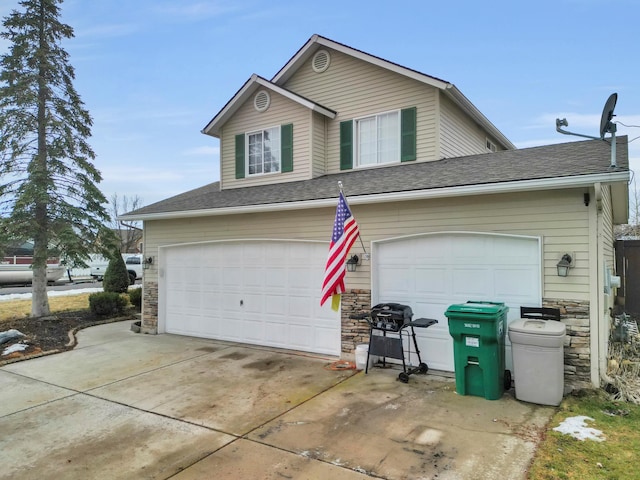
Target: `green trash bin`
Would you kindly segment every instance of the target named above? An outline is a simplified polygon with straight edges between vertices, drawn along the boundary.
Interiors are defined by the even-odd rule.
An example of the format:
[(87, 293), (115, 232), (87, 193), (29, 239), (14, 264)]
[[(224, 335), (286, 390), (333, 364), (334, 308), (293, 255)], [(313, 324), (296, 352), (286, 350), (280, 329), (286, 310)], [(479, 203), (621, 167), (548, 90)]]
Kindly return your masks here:
[(480, 301), (468, 301), (467, 303), (451, 305), (445, 313), (448, 319), (450, 333), (454, 341), (454, 355), (456, 390), (457, 394), (480, 396), (490, 400), (501, 399), (508, 382), (510, 387), (511, 379), (510, 372), (505, 372), (505, 341), (506, 319), (509, 308), (503, 303)]

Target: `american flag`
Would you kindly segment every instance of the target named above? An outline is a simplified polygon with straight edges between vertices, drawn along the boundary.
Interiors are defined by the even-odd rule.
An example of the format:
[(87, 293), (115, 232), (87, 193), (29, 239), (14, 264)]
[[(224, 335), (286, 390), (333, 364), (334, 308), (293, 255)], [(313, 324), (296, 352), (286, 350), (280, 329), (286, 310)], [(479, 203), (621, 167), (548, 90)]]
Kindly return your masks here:
[(351, 247), (359, 235), (359, 230), (356, 222), (350, 211), (342, 192), (341, 191), (337, 207), (328, 259), (326, 264), (320, 304), (322, 306), (329, 297), (343, 293), (345, 289), (344, 281), (346, 265), (346, 257)]

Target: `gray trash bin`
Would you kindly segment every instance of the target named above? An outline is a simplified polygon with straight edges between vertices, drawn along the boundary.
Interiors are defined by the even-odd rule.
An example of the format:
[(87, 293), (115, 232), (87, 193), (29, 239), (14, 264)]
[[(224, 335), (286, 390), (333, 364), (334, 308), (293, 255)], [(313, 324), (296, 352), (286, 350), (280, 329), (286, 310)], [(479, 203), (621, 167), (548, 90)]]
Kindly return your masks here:
[(515, 393), (517, 399), (527, 402), (545, 405), (559, 405), (562, 401), (564, 390), (564, 355), (563, 348), (565, 340), (566, 325), (559, 321), (522, 318), (511, 323), (509, 327), (508, 335), (511, 342), (513, 362)]

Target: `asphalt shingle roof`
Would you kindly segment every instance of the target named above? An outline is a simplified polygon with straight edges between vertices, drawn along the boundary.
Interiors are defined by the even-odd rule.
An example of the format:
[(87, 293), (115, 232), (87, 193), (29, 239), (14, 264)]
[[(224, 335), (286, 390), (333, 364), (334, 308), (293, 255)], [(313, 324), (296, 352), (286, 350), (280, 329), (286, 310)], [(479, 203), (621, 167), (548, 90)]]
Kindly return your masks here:
[(537, 180), (628, 171), (628, 160), (627, 137), (617, 137), (617, 167), (610, 167), (611, 147), (608, 141), (594, 140), (573, 142), (445, 159), (436, 161), (408, 163), (380, 168), (358, 169), (323, 176), (308, 180), (224, 190), (220, 191), (220, 182), (215, 182), (150, 205), (126, 214), (131, 216), (203, 210), (317, 200), (336, 198), (338, 191), (337, 182), (342, 180), (347, 196), (354, 196), (391, 193), (531, 180)]

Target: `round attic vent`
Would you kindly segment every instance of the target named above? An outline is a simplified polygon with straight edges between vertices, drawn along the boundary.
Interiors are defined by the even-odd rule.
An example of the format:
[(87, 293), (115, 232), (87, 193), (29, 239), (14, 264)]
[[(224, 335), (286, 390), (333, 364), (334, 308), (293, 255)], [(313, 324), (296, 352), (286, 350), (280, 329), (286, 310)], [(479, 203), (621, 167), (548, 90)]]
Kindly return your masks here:
[(329, 66), (330, 62), (330, 56), (328, 51), (324, 50), (320, 50), (316, 52), (312, 60), (312, 66), (313, 70), (317, 73), (321, 73), (327, 70)]
[(270, 96), (268, 92), (264, 90), (261, 90), (255, 95), (254, 100), (254, 105), (255, 109), (259, 112), (263, 112), (269, 107), (270, 103)]

